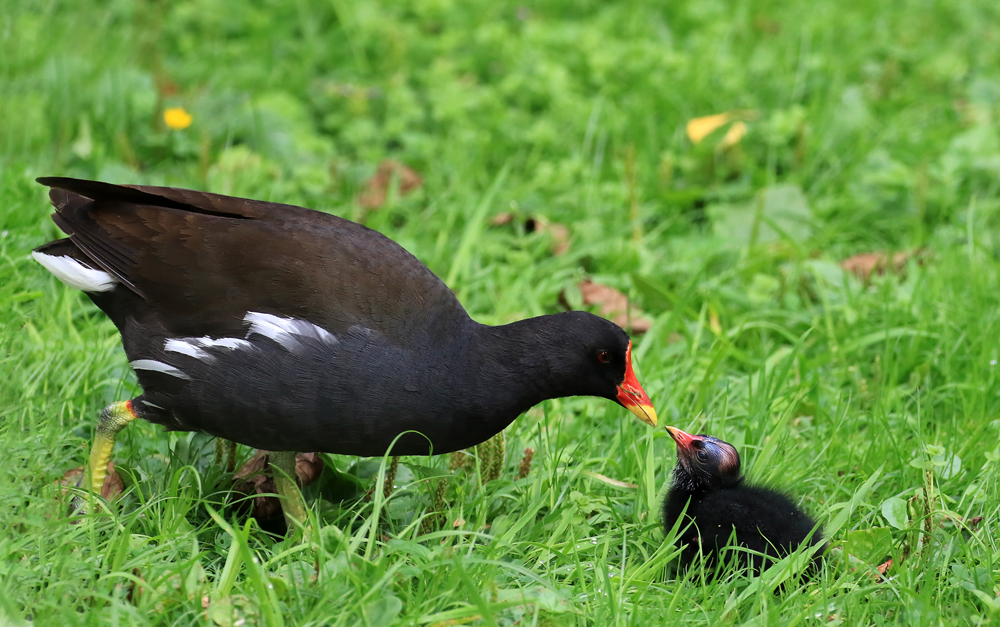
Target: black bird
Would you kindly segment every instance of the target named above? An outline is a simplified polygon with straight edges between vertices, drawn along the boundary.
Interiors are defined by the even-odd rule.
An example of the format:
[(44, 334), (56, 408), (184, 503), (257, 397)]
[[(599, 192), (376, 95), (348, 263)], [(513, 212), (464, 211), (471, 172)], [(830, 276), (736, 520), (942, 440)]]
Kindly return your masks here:
[(687, 567), (701, 554), (705, 555), (707, 568), (714, 568), (720, 561), (720, 554), (735, 534), (735, 543), (761, 555), (750, 555), (743, 551), (733, 551), (737, 565), (757, 575), (775, 560), (787, 555), (805, 542), (814, 545), (822, 542), (822, 536), (814, 520), (804, 512), (786, 495), (773, 489), (747, 484), (741, 475), (739, 454), (732, 445), (708, 435), (691, 435), (673, 427), (665, 427), (677, 444), (678, 461), (673, 474), (673, 481), (664, 503), (663, 516), (665, 529), (668, 534), (683, 514), (676, 542), (682, 544), (681, 565)]
[[(117, 433), (131, 420), (141, 418), (173, 430), (202, 432), (273, 452), (272, 463), (287, 477), (294, 477), (294, 451), (311, 451), (367, 456), (383, 456), (395, 438), (407, 431), (390, 451), (395, 455), (443, 454), (478, 444), (500, 432), (524, 411), (546, 399), (579, 395), (599, 396), (617, 402), (654, 427), (657, 414), (632, 371), (630, 338), (617, 325), (589, 313), (573, 312), (543, 316), (495, 327), (473, 322), (450, 289), (414, 256), (380, 233), (344, 219), (304, 208), (173, 188), (118, 185), (50, 176), (37, 181), (49, 187), (55, 222), (69, 236), (37, 248), (32, 256), (65, 284), (84, 291), (115, 323), (144, 393), (134, 399), (110, 405), (102, 412), (90, 458), (91, 489), (99, 493)], [(295, 485), (279, 479), (278, 490), (286, 499), (285, 513), (301, 521), (305, 511)]]

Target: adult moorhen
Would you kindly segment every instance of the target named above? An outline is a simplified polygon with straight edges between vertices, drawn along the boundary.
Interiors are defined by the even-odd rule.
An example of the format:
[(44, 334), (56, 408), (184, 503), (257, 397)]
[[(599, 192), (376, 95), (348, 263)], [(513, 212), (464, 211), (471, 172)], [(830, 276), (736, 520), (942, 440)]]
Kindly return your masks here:
[(708, 435), (691, 435), (673, 427), (665, 427), (677, 445), (678, 461), (673, 474), (673, 482), (664, 502), (663, 519), (665, 529), (668, 534), (682, 515), (686, 518), (680, 523), (677, 542), (685, 544), (680, 557), (682, 566), (688, 567), (699, 554), (704, 554), (708, 568), (714, 568), (720, 560), (720, 554), (735, 534), (735, 544), (755, 552), (735, 551), (735, 564), (756, 574), (776, 559), (787, 555), (806, 542), (812, 545), (823, 541), (815, 522), (786, 495), (773, 489), (747, 484), (741, 475), (739, 454), (732, 445)]
[(338, 217), (305, 208), (174, 188), (117, 185), (49, 176), (37, 182), (50, 187), (54, 223), (71, 236), (37, 248), (32, 256), (65, 284), (83, 291), (114, 321), (143, 392), (138, 398), (109, 405), (102, 413), (90, 457), (91, 489), (99, 493), (117, 433), (137, 417), (173, 430), (198, 431), (274, 452), (271, 463), (279, 469), (278, 491), (286, 498), (285, 515), (302, 521), (305, 511), (296, 487), (281, 476), (294, 478), (295, 450), (381, 457), (399, 434), (392, 455), (442, 454), (473, 446), (497, 434), (523, 412), (545, 399), (579, 395), (602, 396), (622, 405), (648, 424), (656, 426), (656, 412), (632, 371), (630, 338), (617, 325), (589, 313), (573, 312), (543, 316), (493, 328), (473, 321), (448, 287), (405, 249), (376, 231)]

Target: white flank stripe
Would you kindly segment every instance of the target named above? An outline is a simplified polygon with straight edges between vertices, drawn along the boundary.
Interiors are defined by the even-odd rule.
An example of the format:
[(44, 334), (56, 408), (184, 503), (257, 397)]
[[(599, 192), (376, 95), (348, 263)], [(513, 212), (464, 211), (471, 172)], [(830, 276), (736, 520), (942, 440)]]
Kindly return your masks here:
[(206, 337), (200, 339), (201, 345), (207, 348), (218, 347), (226, 348), (231, 350), (252, 348), (252, 344), (244, 339), (234, 338), (224, 338), (214, 339)]
[(326, 330), (310, 322), (294, 318), (285, 318), (269, 314), (257, 312), (248, 312), (243, 320), (251, 325), (246, 337), (255, 334), (270, 338), (288, 350), (295, 350), (299, 348), (300, 344), (297, 338), (311, 338), (332, 345), (337, 343), (336, 337)]
[(252, 348), (252, 344), (246, 340), (238, 338), (220, 338), (216, 339), (207, 336), (199, 338), (175, 338), (167, 339), (164, 344), (164, 351), (187, 355), (197, 359), (212, 361), (217, 357), (206, 350), (214, 348), (231, 350)]
[(295, 339), (287, 328), (283, 328), (281, 324), (284, 319), (268, 314), (253, 312), (248, 312), (244, 318), (244, 322), (251, 324), (246, 337), (255, 334), (270, 338), (287, 349), (291, 350), (298, 347), (299, 343)]
[(87, 292), (104, 292), (112, 290), (119, 281), (105, 271), (89, 267), (70, 257), (51, 255), (32, 251), (33, 258), (67, 286)]
[(169, 339), (164, 342), (164, 350), (170, 352), (187, 355), (199, 359), (213, 359), (213, 357), (200, 348), (196, 343), (197, 339), (192, 338), (190, 339)]
[(140, 360), (131, 361), (130, 364), (134, 370), (145, 370), (158, 372), (186, 380), (191, 379), (188, 375), (176, 368), (163, 362), (147, 359), (138, 359)]

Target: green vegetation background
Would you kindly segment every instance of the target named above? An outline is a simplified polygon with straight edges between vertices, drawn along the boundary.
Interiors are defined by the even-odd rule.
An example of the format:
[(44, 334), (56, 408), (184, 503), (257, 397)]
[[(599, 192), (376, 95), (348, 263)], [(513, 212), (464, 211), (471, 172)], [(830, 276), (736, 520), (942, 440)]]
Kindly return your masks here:
[[(573, 2), (548, 0), (525, 6), (495, 0), (369, 1), (121, 0), (72, 2), (7, 0), (0, 13), (0, 622), (41, 624), (628, 625), (673, 624), (976, 624), (997, 620), (1000, 567), (998, 371), (1000, 212), (1000, 4), (994, 0)], [(136, 390), (113, 327), (82, 295), (65, 288), (29, 259), (29, 249), (57, 236), (37, 175), (94, 177), (114, 182), (178, 185), (309, 206), (360, 220), (399, 241), (449, 282), (477, 320), (499, 323), (558, 310), (559, 295), (579, 304), (578, 281), (587, 276), (627, 293), (654, 323), (634, 350), (640, 377), (665, 423), (722, 437), (740, 447), (751, 477), (786, 487), (826, 524), (836, 550), (818, 580), (773, 594), (789, 573), (703, 582), (698, 573), (672, 575), (657, 509), (675, 459), (671, 439), (603, 400), (571, 399), (544, 403), (508, 429), (505, 473), (483, 487), (471, 472), (448, 475), (446, 523), (437, 533), (419, 534), (437, 474), (448, 473), (447, 459), (407, 459), (390, 503), (324, 502), (326, 524), (307, 543), (278, 541), (226, 506), (227, 485), (209, 439), (136, 424), (125, 431), (114, 454), (128, 489), (124, 499), (72, 525), (57, 479), (82, 464), (99, 410)], [(424, 179), (420, 190), (366, 213), (356, 201), (379, 161), (403, 161)], [(694, 146), (684, 132), (689, 118), (738, 110), (749, 131), (735, 147), (720, 147), (722, 130)], [(850, 255), (874, 251), (915, 251), (899, 271), (861, 281), (837, 263)], [(527, 232), (528, 217), (565, 224), (572, 240), (568, 253), (553, 255), (552, 229)], [(194, 117), (187, 130), (167, 130), (162, 111), (179, 105)], [(515, 480), (521, 450), (537, 449), (531, 474)], [(327, 460), (359, 474), (373, 464), (338, 456)], [(891, 556), (895, 562), (882, 582), (871, 570)], [(489, 219), (506, 210), (515, 220), (498, 228)]]

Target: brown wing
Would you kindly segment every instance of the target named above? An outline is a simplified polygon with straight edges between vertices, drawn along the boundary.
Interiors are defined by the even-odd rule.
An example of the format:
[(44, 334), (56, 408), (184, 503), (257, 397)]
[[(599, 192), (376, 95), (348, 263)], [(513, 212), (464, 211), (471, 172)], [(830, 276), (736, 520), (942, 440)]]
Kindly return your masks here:
[(105, 183), (50, 177), (38, 181), (53, 188), (49, 194), (57, 211), (53, 218), (88, 257), (145, 299), (169, 331), (178, 335), (239, 334), (246, 311), (259, 311), (309, 320), (336, 334), (356, 324), (375, 329), (400, 346), (424, 341), (468, 319), (451, 290), (424, 265), (392, 240), (371, 229), (331, 215), (298, 207), (173, 188), (117, 186)]

